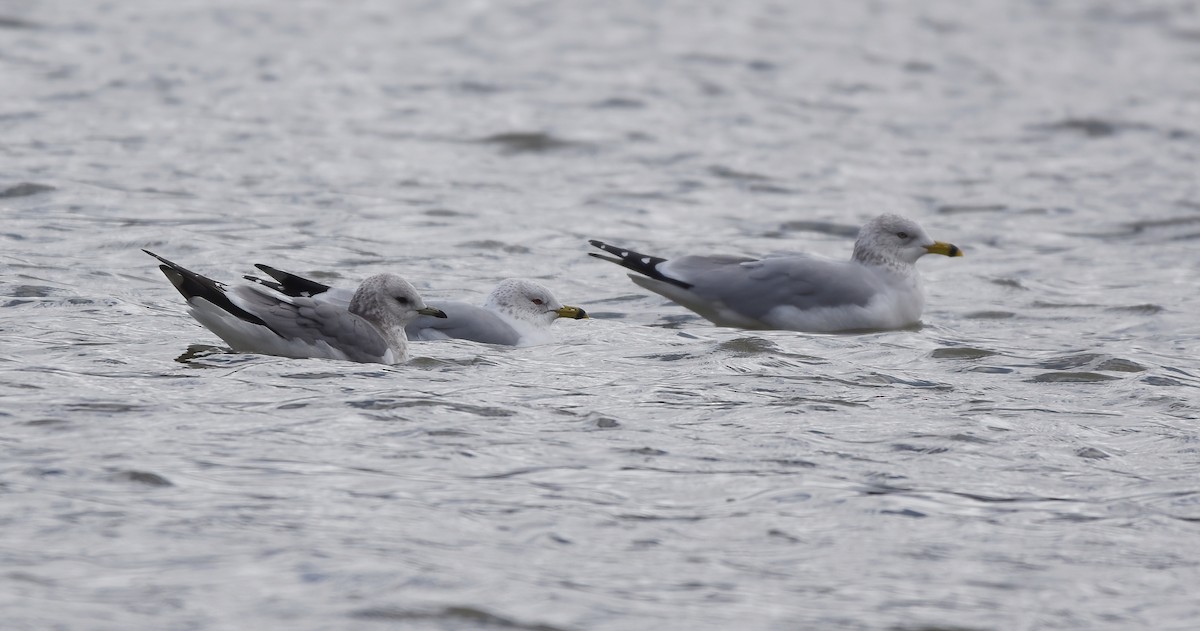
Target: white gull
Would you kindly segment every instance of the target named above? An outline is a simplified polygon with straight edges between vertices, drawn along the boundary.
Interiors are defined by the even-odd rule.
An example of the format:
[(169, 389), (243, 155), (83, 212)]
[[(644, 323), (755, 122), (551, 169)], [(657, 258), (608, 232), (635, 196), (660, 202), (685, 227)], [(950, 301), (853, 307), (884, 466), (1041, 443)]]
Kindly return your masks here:
[(237, 351), (301, 358), (322, 358), (390, 364), (402, 363), (409, 358), (404, 326), (422, 316), (445, 317), (444, 313), (427, 306), (411, 284), (395, 274), (379, 274), (365, 279), (343, 305), (330, 303), (315, 297), (289, 296), (259, 284), (230, 287), (189, 270), (151, 252), (143, 250), (161, 262), (160, 269), (186, 299), (191, 316)]
[(963, 255), (959, 247), (932, 239), (915, 221), (892, 214), (883, 214), (861, 227), (850, 260), (835, 260), (803, 253), (768, 256), (762, 259), (717, 255), (693, 255), (667, 260), (592, 240), (590, 244), (614, 256), (590, 253), (595, 257), (614, 262), (637, 273), (628, 275), (636, 284), (662, 295), (720, 326), (754, 329), (776, 329), (815, 332), (902, 328), (919, 322), (925, 301), (915, 261), (929, 253), (954, 257)]
[[(549, 327), (557, 318), (584, 319), (588, 317), (582, 308), (562, 304), (548, 288), (532, 281), (520, 279), (507, 279), (500, 282), (480, 306), (456, 301), (436, 301), (430, 304), (445, 313), (445, 318), (421, 316), (408, 323), (405, 328), (408, 339), (428, 341), (451, 339), (461, 339), (500, 345), (525, 346), (551, 341)], [(264, 265), (255, 265), (274, 281), (250, 276), (246, 278), (289, 296), (314, 298), (329, 304), (347, 307), (352, 296), (351, 290), (329, 286), (295, 274)]]

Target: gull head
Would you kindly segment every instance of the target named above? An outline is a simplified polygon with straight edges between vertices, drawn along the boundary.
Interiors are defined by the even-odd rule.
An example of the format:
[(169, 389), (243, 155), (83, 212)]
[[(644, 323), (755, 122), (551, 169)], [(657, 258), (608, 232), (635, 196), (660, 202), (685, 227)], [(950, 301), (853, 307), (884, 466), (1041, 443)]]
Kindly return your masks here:
[(495, 288), (484, 302), (484, 308), (505, 314), (518, 320), (548, 325), (558, 318), (584, 319), (588, 317), (585, 311), (578, 307), (564, 305), (544, 286), (527, 280), (517, 279), (506, 279)]
[(353, 296), (349, 306), (349, 311), (371, 322), (388, 334), (397, 329), (402, 337), (405, 325), (423, 315), (445, 318), (446, 314), (438, 309), (426, 306), (422, 298), (414, 287), (402, 278), (394, 274), (380, 274), (369, 277), (362, 282)]
[(952, 257), (964, 255), (957, 246), (932, 239), (919, 224), (910, 219), (893, 214), (883, 214), (871, 220), (862, 227), (855, 243), (853, 259), (864, 263), (890, 265), (911, 265), (927, 253), (940, 254)]

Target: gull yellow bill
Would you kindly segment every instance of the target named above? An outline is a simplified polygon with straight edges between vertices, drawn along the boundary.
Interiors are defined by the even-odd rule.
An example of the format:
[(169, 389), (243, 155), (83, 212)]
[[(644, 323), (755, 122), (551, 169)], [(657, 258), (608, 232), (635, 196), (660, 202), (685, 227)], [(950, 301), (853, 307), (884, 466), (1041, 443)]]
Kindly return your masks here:
[(938, 241), (931, 245), (926, 247), (927, 252), (933, 254), (939, 254), (951, 257), (962, 257), (963, 253), (961, 249), (952, 244)]
[(567, 305), (555, 310), (559, 317), (573, 319), (586, 319), (589, 317), (583, 308)]

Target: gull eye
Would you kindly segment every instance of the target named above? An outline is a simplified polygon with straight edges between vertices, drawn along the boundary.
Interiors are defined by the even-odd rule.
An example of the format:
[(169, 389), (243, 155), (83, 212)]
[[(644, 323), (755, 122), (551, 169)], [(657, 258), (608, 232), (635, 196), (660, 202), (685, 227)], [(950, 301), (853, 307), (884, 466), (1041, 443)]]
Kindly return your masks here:
[(532, 302), (537, 305), (543, 305), (544, 301), (542, 299), (538, 298), (534, 298), (533, 300), (532, 298)]
[(909, 237), (908, 233), (903, 231), (899, 231), (896, 236), (901, 239), (908, 239)]
[(399, 304), (407, 306), (410, 302), (409, 298), (404, 296), (397, 296), (395, 299)]

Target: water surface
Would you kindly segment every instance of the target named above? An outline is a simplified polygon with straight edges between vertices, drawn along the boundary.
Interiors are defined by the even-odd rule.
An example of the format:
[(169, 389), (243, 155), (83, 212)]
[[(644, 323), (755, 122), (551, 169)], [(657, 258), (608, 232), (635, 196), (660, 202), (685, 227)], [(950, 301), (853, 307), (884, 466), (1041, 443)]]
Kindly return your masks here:
[[(250, 2), (0, 3), (0, 455), (0, 602), (8, 628), (847, 629), (1186, 629), (1200, 616), (1199, 437), (1200, 173), (1200, 17), (1185, 4), (1161, 2), (810, 3), (336, 3)], [(375, 272), (399, 271), (432, 298), (479, 299), (502, 277), (534, 277), (596, 317), (554, 325), (558, 343), (519, 350), (459, 342), (418, 344), (413, 363), (392, 367), (230, 354), (190, 317), (144, 247), (220, 280), (235, 281), (258, 261), (348, 286)], [(929, 300), (922, 326), (895, 332), (825, 335), (721, 329), (632, 285), (617, 267), (586, 257), (589, 237), (665, 256), (708, 251), (759, 254), (790, 248), (846, 257), (857, 225), (884, 210), (909, 215), (967, 256), (921, 260)]]

